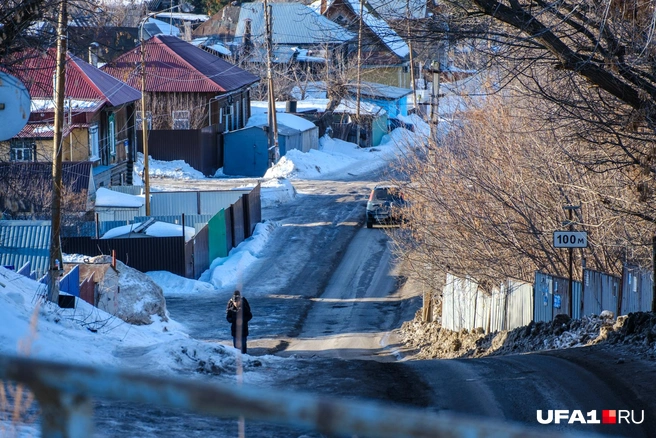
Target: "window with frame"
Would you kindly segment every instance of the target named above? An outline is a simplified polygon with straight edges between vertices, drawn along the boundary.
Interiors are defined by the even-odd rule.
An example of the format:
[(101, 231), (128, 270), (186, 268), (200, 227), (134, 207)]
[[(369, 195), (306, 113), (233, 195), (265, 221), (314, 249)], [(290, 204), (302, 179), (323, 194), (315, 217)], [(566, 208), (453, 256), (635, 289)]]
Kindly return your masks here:
[(115, 132), (116, 134), (115, 127), (115, 117), (114, 113), (111, 113), (109, 117), (108, 129), (109, 137), (110, 155), (115, 156), (116, 154), (116, 139)]
[(90, 125), (88, 130), (89, 136), (89, 151), (91, 160), (100, 160), (99, 145), (99, 128), (97, 123)]
[(186, 130), (190, 129), (190, 110), (179, 110), (172, 112), (173, 124), (173, 130)]
[[(138, 130), (142, 130), (142, 122), (141, 111), (137, 111), (136, 114), (136, 122), (135, 129)], [(146, 111), (147, 130), (152, 130), (152, 114), (150, 111)]]
[(10, 161), (22, 161), (26, 162), (31, 161), (36, 161), (36, 143), (34, 139), (12, 139), (10, 142)]

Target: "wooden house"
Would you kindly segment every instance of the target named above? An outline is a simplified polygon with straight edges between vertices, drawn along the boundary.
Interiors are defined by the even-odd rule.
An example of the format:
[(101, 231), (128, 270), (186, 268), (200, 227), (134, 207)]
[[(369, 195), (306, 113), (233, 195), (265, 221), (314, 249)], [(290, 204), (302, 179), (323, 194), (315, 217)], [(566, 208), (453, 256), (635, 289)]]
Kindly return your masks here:
[[(134, 123), (135, 103), (142, 97), (139, 91), (69, 53), (66, 57), (66, 69), (62, 155), (64, 161), (89, 161), (93, 163), (95, 183), (101, 186), (131, 184), (134, 157), (135, 137)], [(12, 73), (24, 83), (31, 96), (31, 112), (28, 124), (13, 138), (0, 144), (0, 160), (11, 162), (52, 162), (55, 106), (53, 100), (53, 78), (56, 62), (56, 51), (52, 49), (43, 52), (31, 51), (14, 55), (20, 60), (12, 65)]]
[[(243, 128), (250, 114), (250, 88), (259, 81), (258, 77), (224, 60), (174, 36), (158, 35), (144, 42), (144, 58), (140, 47), (135, 48), (102, 67), (103, 71), (135, 87), (140, 87), (145, 80), (148, 132), (148, 152), (153, 158), (163, 160), (183, 160), (206, 175), (211, 175), (223, 165), (222, 148), (222, 133)], [(136, 115), (138, 130), (141, 126), (140, 103)], [(145, 79), (139, 73), (143, 62), (145, 66)], [(138, 137), (139, 147), (143, 152), (140, 133)]]

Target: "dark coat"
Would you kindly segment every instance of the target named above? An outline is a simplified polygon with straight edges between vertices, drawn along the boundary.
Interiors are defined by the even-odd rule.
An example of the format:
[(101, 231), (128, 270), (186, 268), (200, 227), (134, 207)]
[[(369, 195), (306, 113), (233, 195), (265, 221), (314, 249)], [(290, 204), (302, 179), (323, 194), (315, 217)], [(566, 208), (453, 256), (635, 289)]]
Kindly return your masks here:
[(231, 323), (231, 333), (233, 337), (236, 336), (237, 324), (238, 318), (242, 316), (242, 336), (248, 336), (249, 333), (248, 328), (248, 323), (252, 318), (250, 306), (246, 298), (241, 297), (241, 307), (238, 302), (234, 297), (227, 303), (226, 316), (227, 321)]

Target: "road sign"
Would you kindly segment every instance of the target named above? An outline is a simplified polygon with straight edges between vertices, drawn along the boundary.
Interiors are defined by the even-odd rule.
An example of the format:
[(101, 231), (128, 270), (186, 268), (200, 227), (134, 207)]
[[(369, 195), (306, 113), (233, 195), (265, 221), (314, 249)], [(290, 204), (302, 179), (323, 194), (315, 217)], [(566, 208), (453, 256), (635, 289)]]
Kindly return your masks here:
[(584, 248), (588, 246), (587, 239), (587, 232), (579, 231), (555, 231), (553, 237), (553, 241), (554, 247), (559, 248)]

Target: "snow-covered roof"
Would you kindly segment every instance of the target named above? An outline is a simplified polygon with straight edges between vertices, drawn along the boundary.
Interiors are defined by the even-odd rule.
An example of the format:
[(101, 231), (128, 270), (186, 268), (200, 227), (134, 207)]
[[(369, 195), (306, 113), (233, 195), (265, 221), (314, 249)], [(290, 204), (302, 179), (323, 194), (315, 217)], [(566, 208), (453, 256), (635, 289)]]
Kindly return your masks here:
[(180, 30), (176, 26), (172, 26), (168, 23), (164, 21), (155, 19), (151, 17), (146, 22), (143, 27), (150, 36), (163, 35), (180, 36)]
[[(390, 2), (387, 0), (374, 0), (370, 2), (365, 0), (363, 11), (363, 20), (366, 26), (374, 32), (386, 46), (400, 58), (404, 58), (409, 55), (409, 49), (406, 43), (389, 25), (384, 19), (404, 18), (407, 4), (407, 0), (394, 0)], [(423, 9), (417, 7), (421, 0), (413, 0), (411, 10), (418, 15), (416, 18), (423, 18), (423, 13), (425, 16), (425, 2)], [(359, 0), (346, 0), (345, 3), (351, 7), (356, 16), (360, 16), (360, 4)], [(309, 6), (320, 14), (322, 0), (318, 0)], [(327, 0), (326, 7), (330, 7), (335, 0)]]
[[(377, 35), (384, 44), (394, 53), (401, 58), (404, 58), (409, 55), (409, 49), (406, 43), (385, 21), (372, 11), (373, 9), (367, 2), (363, 10), (363, 19), (366, 26)], [(356, 0), (348, 0), (348, 1), (356, 15), (360, 16), (360, 3)]]
[[(96, 112), (104, 103), (103, 101), (95, 99), (88, 100), (78, 99), (64, 99), (64, 108), (66, 112), (70, 107), (73, 111), (84, 112)], [(32, 98), (30, 108), (31, 112), (49, 112), (54, 111), (55, 107), (54, 99), (46, 99)]]
[[(392, 86), (384, 84), (363, 81), (361, 84), (361, 95), (375, 99), (393, 100), (398, 99), (412, 94), (412, 89)], [(327, 84), (323, 81), (314, 81), (304, 85), (303, 94), (298, 86), (294, 86), (291, 92), (292, 97), (300, 100), (302, 96), (313, 98), (325, 98), (327, 95)], [(357, 83), (350, 83), (346, 85), (351, 96), (357, 96)]]
[(140, 207), (144, 205), (146, 199), (142, 196), (136, 196), (111, 190), (103, 187), (97, 188), (96, 194), (95, 207)]
[(156, 17), (167, 19), (168, 18), (178, 19), (178, 20), (194, 22), (202, 22), (207, 21), (210, 17), (205, 14), (197, 14), (177, 12), (162, 12), (154, 15)]
[[(152, 237), (177, 237), (182, 236), (182, 225), (173, 224), (159, 221), (157, 221), (143, 230), (142, 233)], [(108, 239), (123, 236), (131, 233), (143, 223), (136, 223), (113, 228), (105, 233), (100, 239)], [(195, 232), (195, 228), (184, 226), (184, 232), (185, 242), (193, 239)]]
[[(301, 117), (285, 113), (280, 113), (276, 112), (277, 125), (282, 125), (302, 132), (317, 128), (313, 123)], [(264, 113), (257, 113), (251, 115), (245, 127), (260, 126), (264, 126), (268, 125), (268, 114)]]
[(195, 46), (202, 48), (207, 48), (215, 51), (221, 54), (228, 56), (232, 55), (232, 52), (224, 44), (214, 41), (207, 37), (202, 37), (194, 39), (190, 43)]
[[(320, 112), (325, 112), (331, 101), (326, 98), (308, 98), (308, 99), (296, 101), (296, 107), (299, 112), (312, 110), (316, 110)], [(364, 115), (371, 115), (386, 114), (385, 110), (379, 106), (371, 103), (360, 101), (360, 113)], [(335, 113), (357, 114), (356, 101), (344, 99), (333, 111)], [(266, 101), (251, 101), (251, 110), (253, 114), (257, 112), (264, 114), (268, 105)], [(276, 102), (276, 111), (279, 122), (281, 116), (286, 116), (286, 102)]]
[[(272, 27), (272, 37), (274, 45), (285, 44), (289, 45), (306, 44), (338, 44), (352, 40), (356, 36), (336, 23), (319, 14), (314, 10), (300, 3), (270, 3)], [(240, 11), (239, 21), (235, 33), (235, 38), (243, 38), (246, 28), (246, 22), (250, 20), (252, 41), (263, 42), (265, 33), (263, 3), (257, 1), (243, 4)]]

